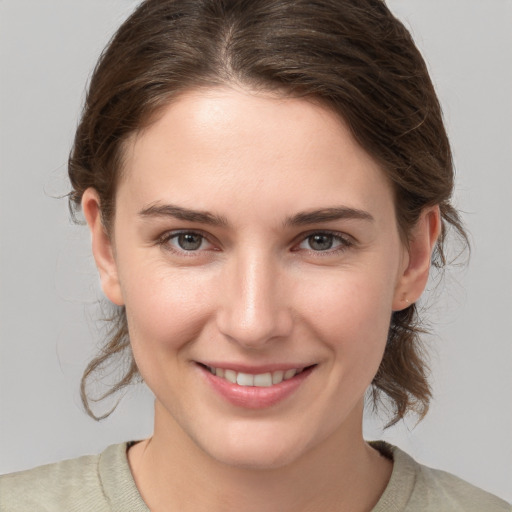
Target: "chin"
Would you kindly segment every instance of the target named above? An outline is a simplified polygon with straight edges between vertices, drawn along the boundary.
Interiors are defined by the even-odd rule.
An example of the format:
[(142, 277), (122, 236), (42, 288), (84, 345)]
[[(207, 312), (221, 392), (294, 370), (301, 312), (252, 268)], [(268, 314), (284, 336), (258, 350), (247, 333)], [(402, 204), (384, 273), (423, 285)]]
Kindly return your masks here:
[(230, 447), (230, 449), (217, 453), (217, 449), (209, 454), (219, 462), (229, 466), (247, 470), (257, 471), (272, 470), (281, 468), (289, 465), (299, 458), (300, 454), (297, 450), (290, 447), (262, 446), (258, 444), (247, 446), (247, 442), (237, 447)]
[(195, 439), (196, 444), (213, 459), (228, 466), (251, 470), (271, 470), (280, 468), (290, 465), (302, 457), (311, 448), (304, 436), (284, 428), (283, 425), (265, 425), (260, 424), (247, 426), (238, 425), (226, 434), (207, 439)]

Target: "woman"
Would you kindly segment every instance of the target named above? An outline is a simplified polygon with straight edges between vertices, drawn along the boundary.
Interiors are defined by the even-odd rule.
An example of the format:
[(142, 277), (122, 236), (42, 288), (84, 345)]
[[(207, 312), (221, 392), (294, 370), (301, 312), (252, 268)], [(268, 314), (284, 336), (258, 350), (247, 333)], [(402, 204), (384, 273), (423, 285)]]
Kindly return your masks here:
[(509, 510), (507, 504), (451, 476), (418, 465), (400, 450), (385, 444), (367, 445), (362, 436), (363, 401), (370, 385), (376, 402), (383, 394), (393, 407), (392, 424), (410, 411), (425, 415), (430, 395), (420, 348), (415, 304), (425, 287), (431, 262), (444, 264), (443, 239), (450, 224), (465, 237), (456, 212), (450, 204), (453, 181), (450, 150), (436, 97), (423, 62), (406, 31), (380, 1), (325, 2), (279, 1), (159, 1), (144, 2), (116, 34), (96, 68), (70, 160), (71, 205), (82, 210), (92, 233), (93, 251), (105, 294), (118, 308), (117, 323), (103, 353), (91, 363), (84, 377), (83, 397), (89, 411), (86, 380), (113, 357), (133, 353), (129, 370), (113, 391), (135, 379), (139, 373), (155, 395), (155, 433), (149, 440), (110, 447), (100, 456), (79, 459), (3, 478), (0, 489), (5, 510), (25, 510), (37, 504), (53, 510), (234, 510), (481, 510)]

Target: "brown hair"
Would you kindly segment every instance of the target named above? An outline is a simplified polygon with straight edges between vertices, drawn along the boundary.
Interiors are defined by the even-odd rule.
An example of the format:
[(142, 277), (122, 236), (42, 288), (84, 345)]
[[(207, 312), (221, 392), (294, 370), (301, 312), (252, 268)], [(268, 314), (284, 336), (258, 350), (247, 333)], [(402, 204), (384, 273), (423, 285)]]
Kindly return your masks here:
[[(70, 207), (74, 216), (79, 209), (83, 191), (93, 186), (100, 196), (104, 228), (110, 233), (115, 212), (115, 191), (121, 168), (122, 146), (127, 137), (149, 123), (156, 112), (187, 88), (237, 83), (258, 90), (278, 90), (289, 96), (312, 97), (326, 105), (346, 121), (358, 142), (381, 165), (394, 187), (397, 220), (404, 241), (425, 206), (439, 205), (443, 222), (442, 231), (433, 255), (433, 264), (441, 268), (446, 264), (444, 248), (447, 227), (451, 226), (468, 242), (457, 213), (450, 203), (454, 178), (451, 154), (439, 104), (425, 64), (408, 31), (390, 12), (382, 0), (146, 0), (122, 25), (104, 51), (93, 73), (69, 162), (69, 174), (71, 182)], [(427, 412), (431, 394), (427, 378), (428, 371), (419, 339), (420, 328), (417, 307), (413, 304), (404, 310), (393, 313), (385, 355), (371, 386), (375, 405), (384, 393), (392, 404), (392, 425), (412, 409), (422, 416)], [(131, 352), (124, 308), (119, 308), (113, 317), (107, 342), (99, 355), (86, 368), (82, 381), (82, 399), (88, 413), (93, 416), (86, 391), (87, 380), (116, 356), (128, 356), (128, 363), (120, 379), (101, 398), (111, 395), (138, 377), (138, 371)]]

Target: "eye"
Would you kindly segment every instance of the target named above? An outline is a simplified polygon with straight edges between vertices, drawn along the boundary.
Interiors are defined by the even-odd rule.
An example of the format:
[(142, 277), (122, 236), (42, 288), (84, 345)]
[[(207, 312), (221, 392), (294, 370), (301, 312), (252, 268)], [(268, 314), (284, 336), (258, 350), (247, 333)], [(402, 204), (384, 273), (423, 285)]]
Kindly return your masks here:
[(159, 240), (159, 244), (172, 251), (180, 253), (186, 252), (191, 253), (206, 250), (211, 250), (215, 247), (209, 242), (205, 236), (200, 233), (192, 231), (180, 231), (182, 232), (167, 233)]
[(316, 252), (328, 252), (330, 253), (344, 250), (352, 245), (352, 243), (348, 238), (338, 234), (327, 232), (317, 232), (309, 235), (299, 244), (298, 248)]
[(204, 238), (200, 235), (196, 233), (182, 233), (177, 235), (171, 239), (178, 245), (180, 249), (187, 251), (195, 251), (201, 248)]

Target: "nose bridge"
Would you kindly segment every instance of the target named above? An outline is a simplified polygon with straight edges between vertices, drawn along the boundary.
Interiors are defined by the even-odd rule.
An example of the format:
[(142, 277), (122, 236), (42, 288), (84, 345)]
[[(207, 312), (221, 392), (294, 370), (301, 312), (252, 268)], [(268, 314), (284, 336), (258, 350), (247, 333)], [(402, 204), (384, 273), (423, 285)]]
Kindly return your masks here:
[(219, 327), (222, 333), (243, 346), (256, 348), (264, 345), (270, 340), (288, 335), (291, 325), (291, 319), (281, 286), (279, 262), (267, 252), (252, 250), (246, 250), (234, 259), (225, 277), (223, 293), (224, 297), (222, 309), (219, 314)]

